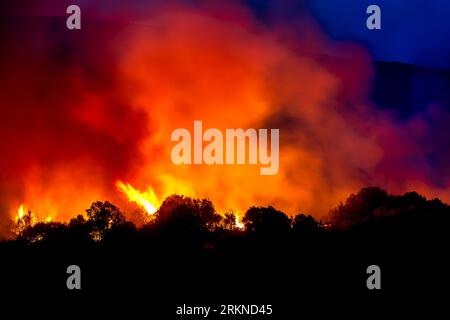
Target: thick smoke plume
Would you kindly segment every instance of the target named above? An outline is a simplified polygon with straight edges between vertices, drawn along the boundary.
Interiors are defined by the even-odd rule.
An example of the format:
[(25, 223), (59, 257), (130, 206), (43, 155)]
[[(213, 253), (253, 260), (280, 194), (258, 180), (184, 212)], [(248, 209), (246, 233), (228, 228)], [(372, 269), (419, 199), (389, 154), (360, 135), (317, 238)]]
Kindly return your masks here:
[[(46, 7), (42, 6), (37, 14), (24, 16), (10, 15), (1, 21), (0, 86), (0, 192), (1, 236), (7, 234), (19, 206), (22, 202), (39, 217), (66, 220), (85, 210), (93, 201), (108, 199), (132, 213), (134, 208), (114, 186), (118, 178), (140, 189), (151, 186), (160, 198), (173, 193), (210, 198), (220, 211), (228, 209), (243, 211), (251, 205), (272, 205), (291, 214), (304, 211), (320, 217), (351, 193), (366, 185), (379, 185), (394, 193), (414, 189), (427, 195), (450, 200), (447, 189), (449, 173), (442, 154), (438, 166), (433, 168), (426, 158), (440, 147), (439, 143), (427, 143), (439, 128), (447, 131), (444, 119), (449, 117), (437, 106), (432, 106), (424, 113), (401, 123), (394, 120), (394, 115), (379, 109), (369, 99), (373, 70), (369, 54), (357, 45), (332, 43), (307, 17), (296, 25), (275, 24), (269, 28), (257, 20), (248, 9), (237, 4), (226, 8), (179, 5), (175, 6), (132, 6), (130, 11), (102, 11), (99, 20), (95, 6), (88, 8), (84, 17), (82, 31), (65, 30), (65, 18), (44, 16)], [(177, 128), (192, 128), (193, 120), (202, 120), (206, 128), (280, 128), (280, 172), (274, 176), (260, 176), (258, 166), (174, 166), (170, 160), (171, 132)], [(445, 173), (437, 178), (436, 171)]]

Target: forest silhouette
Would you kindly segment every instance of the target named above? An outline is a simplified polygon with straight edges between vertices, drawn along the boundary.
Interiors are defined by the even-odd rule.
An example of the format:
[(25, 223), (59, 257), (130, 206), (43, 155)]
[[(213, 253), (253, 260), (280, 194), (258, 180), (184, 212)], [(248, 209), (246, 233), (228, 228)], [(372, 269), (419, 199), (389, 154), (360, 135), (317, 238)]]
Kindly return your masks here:
[(206, 250), (224, 245), (228, 238), (238, 238), (243, 241), (259, 242), (280, 241), (298, 242), (329, 237), (338, 237), (343, 234), (350, 233), (368, 236), (377, 233), (382, 233), (386, 236), (409, 235), (413, 237), (418, 234), (431, 236), (447, 228), (450, 217), (450, 207), (438, 199), (428, 200), (423, 196), (415, 192), (409, 192), (402, 195), (390, 195), (385, 191), (377, 187), (362, 188), (357, 194), (350, 195), (345, 202), (330, 210), (324, 222), (306, 214), (301, 213), (291, 217), (271, 206), (265, 207), (249, 207), (242, 219), (243, 227), (238, 228), (236, 214), (230, 211), (221, 216), (209, 199), (195, 199), (179, 195), (174, 195), (167, 197), (153, 217), (146, 223), (139, 227), (126, 219), (126, 215), (115, 205), (107, 201), (95, 201), (86, 211), (85, 215), (78, 215), (67, 223), (55, 222), (40, 222), (33, 224), (32, 211), (18, 219), (14, 230), (18, 237), (13, 242), (22, 245), (45, 246), (55, 244), (60, 245), (64, 243), (82, 245), (108, 245), (122, 241), (127, 242), (131, 241), (146, 242), (157, 241), (163, 246), (177, 241), (184, 246), (190, 243), (192, 250)]
[(31, 212), (23, 217), (16, 225), (17, 239), (0, 242), (1, 273), (11, 275), (2, 283), (8, 290), (22, 292), (27, 288), (35, 288), (38, 296), (44, 292), (64, 296), (77, 294), (65, 289), (65, 268), (72, 264), (79, 265), (83, 273), (82, 294), (88, 297), (108, 297), (126, 294), (138, 300), (158, 301), (157, 306), (162, 313), (187, 300), (208, 303), (234, 303), (251, 300), (274, 304), (287, 315), (296, 313), (295, 304), (298, 298), (327, 303), (357, 292), (360, 298), (372, 293), (366, 289), (366, 268), (374, 263), (384, 270), (382, 284), (384, 296), (392, 297), (402, 293), (426, 292), (442, 282), (442, 274), (448, 265), (445, 255), (449, 238), (450, 207), (438, 199), (429, 200), (415, 192), (392, 196), (378, 187), (367, 187), (348, 197), (345, 202), (330, 210), (327, 218), (322, 221), (306, 214), (289, 216), (273, 207), (250, 207), (241, 218), (243, 228), (238, 226), (233, 211), (220, 216), (210, 200), (173, 195), (165, 199), (151, 220), (139, 227), (127, 220), (119, 208), (108, 202), (94, 202), (86, 211), (66, 223), (54, 222), (31, 223)]

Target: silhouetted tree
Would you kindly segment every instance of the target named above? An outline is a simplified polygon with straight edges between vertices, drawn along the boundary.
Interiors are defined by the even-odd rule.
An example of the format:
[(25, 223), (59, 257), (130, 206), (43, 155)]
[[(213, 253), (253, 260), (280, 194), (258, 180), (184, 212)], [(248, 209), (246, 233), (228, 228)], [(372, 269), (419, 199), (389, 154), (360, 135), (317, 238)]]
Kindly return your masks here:
[(388, 196), (387, 192), (377, 187), (362, 188), (359, 193), (355, 195), (353, 194), (349, 196), (344, 204), (339, 204), (338, 207), (330, 211), (330, 220), (335, 227), (347, 229), (354, 225), (366, 222), (374, 215), (376, 209), (386, 204), (388, 200)]
[(425, 234), (436, 235), (436, 232), (429, 232), (432, 230), (442, 232), (450, 218), (450, 210), (449, 206), (443, 203), (439, 199), (429, 200), (416, 192), (409, 192), (402, 195), (388, 195), (384, 190), (374, 187), (369, 188), (364, 188), (356, 195), (351, 195), (347, 200), (345, 204), (341, 204), (330, 212), (331, 223), (337, 228), (358, 230), (361, 234), (388, 233), (395, 236), (401, 233), (404, 235)]
[(323, 230), (323, 227), (321, 223), (316, 221), (311, 215), (309, 215), (299, 214), (294, 217), (292, 225), (292, 229), (294, 233), (294, 234), (299, 235), (306, 237)]
[(232, 212), (234, 211), (228, 211), (230, 212), (226, 212), (223, 219), (223, 224), (226, 229), (232, 230), (236, 228), (236, 215)]
[[(291, 219), (282, 212), (272, 207), (250, 207), (242, 220), (245, 226), (245, 232), (236, 231), (236, 216), (232, 211), (226, 212), (223, 219), (216, 211), (212, 202), (207, 199), (197, 199), (176, 195), (166, 198), (155, 215), (155, 219), (138, 230), (134, 224), (126, 221), (120, 209), (108, 202), (95, 201), (87, 211), (87, 220), (81, 214), (70, 220), (68, 224), (35, 222), (35, 217), (30, 211), (17, 220), (16, 231), (19, 239), (28, 243), (47, 242), (60, 243), (64, 241), (76, 247), (81, 243), (83, 248), (92, 244), (92, 239), (119, 246), (123, 243), (137, 240), (166, 252), (167, 243), (174, 248), (223, 248), (235, 248), (245, 246), (245, 241), (252, 246), (259, 242), (265, 245), (261, 247), (264, 251), (269, 240), (284, 239), (289, 235), (294, 242), (306, 239), (316, 239), (319, 234), (322, 240), (345, 234), (329, 230), (311, 216), (300, 214)], [(429, 200), (415, 192), (409, 192), (402, 195), (389, 195), (382, 189), (375, 187), (364, 188), (355, 195), (349, 196), (345, 203), (330, 211), (332, 224), (339, 228), (352, 229), (351, 235), (359, 238), (372, 239), (376, 242), (374, 234), (390, 234), (393, 238), (401, 234), (403, 237), (420, 234), (423, 238), (445, 233), (450, 221), (450, 207), (437, 199)], [(273, 247), (279, 250), (289, 246), (281, 246), (279, 241)], [(224, 228), (236, 232), (222, 232)]]
[(291, 220), (282, 212), (277, 210), (271, 206), (267, 207), (251, 207), (246, 213), (243, 219), (243, 223), (245, 224), (246, 231), (252, 233), (257, 234), (263, 236), (279, 236), (288, 234), (291, 226)]
[(217, 213), (213, 204), (209, 199), (194, 199), (193, 201), (195, 210), (198, 211), (202, 225), (206, 227), (207, 229), (212, 230), (218, 227), (223, 217)]
[(86, 221), (83, 215), (80, 214), (76, 216), (78, 217), (72, 218), (69, 222), (68, 227), (74, 227), (85, 224), (86, 222)]
[(125, 222), (125, 218), (119, 208), (107, 201), (103, 202), (97, 201), (92, 204), (90, 208), (86, 210), (88, 218), (88, 222), (92, 224), (92, 237), (96, 240), (101, 240), (105, 234), (109, 230), (114, 226), (122, 224)]
[(198, 200), (178, 195), (172, 195), (165, 199), (156, 213), (156, 223), (162, 225), (178, 225), (181, 229), (184, 224), (185, 229), (211, 230), (218, 226), (222, 218), (217, 214), (211, 201), (207, 199)]

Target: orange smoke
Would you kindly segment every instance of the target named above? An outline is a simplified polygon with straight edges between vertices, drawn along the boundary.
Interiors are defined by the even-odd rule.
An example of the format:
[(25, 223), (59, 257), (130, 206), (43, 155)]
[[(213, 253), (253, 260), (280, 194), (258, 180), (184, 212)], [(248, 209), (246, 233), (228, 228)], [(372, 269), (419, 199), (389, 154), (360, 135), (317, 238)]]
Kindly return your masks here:
[[(365, 177), (359, 176), (353, 167), (358, 166), (365, 171), (371, 171), (382, 153), (371, 137), (363, 134), (358, 128), (350, 126), (336, 102), (342, 84), (326, 65), (322, 65), (313, 57), (298, 55), (269, 32), (255, 33), (237, 25), (231, 25), (203, 15), (186, 13), (167, 15), (154, 19), (151, 25), (140, 28), (129, 37), (128, 50), (121, 57), (120, 72), (133, 106), (148, 115), (153, 131), (143, 142), (142, 149), (145, 160), (130, 179), (141, 185), (154, 184), (155, 173), (162, 172), (171, 177), (191, 182), (197, 196), (210, 198), (220, 210), (232, 208), (241, 212), (251, 205), (273, 205), (291, 214), (303, 210), (317, 214), (326, 213), (330, 207), (364, 184)], [(170, 152), (173, 144), (167, 142), (173, 130), (179, 128), (191, 129), (195, 119), (202, 119), (205, 128), (280, 128), (280, 172), (272, 177), (262, 177), (256, 167), (247, 165), (177, 166), (170, 163)], [(317, 46), (327, 46), (317, 39)]]

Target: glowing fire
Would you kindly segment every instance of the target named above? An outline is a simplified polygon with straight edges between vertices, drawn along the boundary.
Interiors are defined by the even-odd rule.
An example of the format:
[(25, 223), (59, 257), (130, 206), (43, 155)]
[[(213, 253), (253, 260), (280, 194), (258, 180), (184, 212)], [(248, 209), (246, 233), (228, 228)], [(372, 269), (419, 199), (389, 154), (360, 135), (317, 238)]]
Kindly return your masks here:
[(48, 216), (44, 219), (39, 219), (27, 208), (25, 204), (21, 204), (17, 209), (17, 214), (15, 218), (17, 224), (18, 222), (22, 220), (28, 218), (30, 226), (31, 226), (38, 222), (43, 222), (48, 223), (53, 222), (53, 218), (52, 216)]
[(240, 229), (244, 229), (245, 227), (245, 225), (241, 222), (238, 214), (236, 214), (235, 217), (235, 221), (236, 227)]
[(146, 191), (142, 192), (136, 189), (128, 183), (126, 184), (119, 180), (116, 184), (119, 191), (123, 192), (127, 196), (129, 201), (134, 202), (144, 209), (149, 215), (153, 215), (157, 210), (158, 205), (159, 207), (159, 202), (157, 198), (155, 193), (150, 186)]
[(32, 227), (36, 222), (36, 218), (31, 212), (31, 211), (26, 208), (24, 204), (21, 204), (17, 210), (16, 221), (16, 226), (14, 232), (18, 235), (20, 234), (29, 227)]
[(17, 210), (17, 214), (16, 221), (18, 221), (18, 220), (23, 218), (24, 216), (25, 209), (23, 203)]

